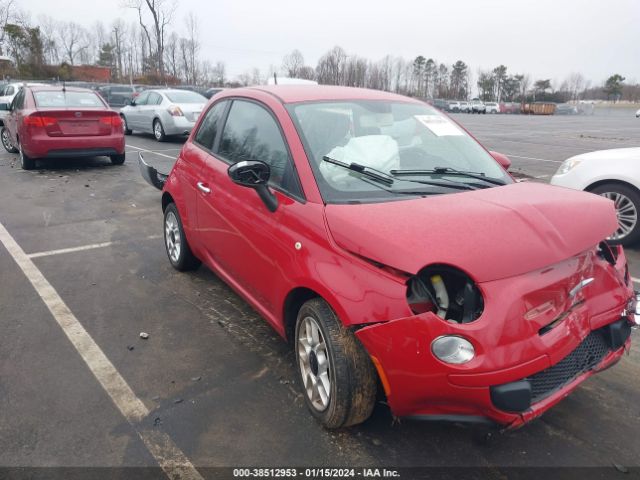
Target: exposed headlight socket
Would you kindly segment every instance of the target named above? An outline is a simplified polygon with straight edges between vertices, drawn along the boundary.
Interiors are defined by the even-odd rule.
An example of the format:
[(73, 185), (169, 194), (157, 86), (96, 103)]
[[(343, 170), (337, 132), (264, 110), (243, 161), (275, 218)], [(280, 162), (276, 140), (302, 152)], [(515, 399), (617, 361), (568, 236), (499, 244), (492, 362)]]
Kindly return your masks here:
[(470, 323), (481, 316), (484, 306), (484, 302), (479, 289), (473, 280), (461, 270), (449, 266), (439, 265), (433, 265), (424, 268), (416, 275), (410, 278), (407, 284), (407, 300), (412, 311), (417, 314), (432, 312), (444, 320), (454, 323)]

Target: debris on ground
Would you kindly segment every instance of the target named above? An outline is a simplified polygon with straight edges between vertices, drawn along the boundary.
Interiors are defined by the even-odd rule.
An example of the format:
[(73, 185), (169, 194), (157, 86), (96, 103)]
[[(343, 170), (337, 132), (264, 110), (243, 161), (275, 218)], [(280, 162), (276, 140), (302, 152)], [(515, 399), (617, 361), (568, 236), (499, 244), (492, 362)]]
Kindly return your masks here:
[(149, 334), (145, 332), (140, 332), (140, 338), (144, 339), (148, 339), (149, 338)]
[(178, 398), (174, 400), (174, 404), (178, 404), (183, 402), (184, 400), (182, 398)]
[(198, 377), (193, 377), (192, 376), (191, 381), (195, 382), (200, 381), (202, 377), (200, 376), (196, 376)]
[(130, 351), (134, 350), (135, 347), (133, 345), (129, 345), (128, 344), (127, 349)]

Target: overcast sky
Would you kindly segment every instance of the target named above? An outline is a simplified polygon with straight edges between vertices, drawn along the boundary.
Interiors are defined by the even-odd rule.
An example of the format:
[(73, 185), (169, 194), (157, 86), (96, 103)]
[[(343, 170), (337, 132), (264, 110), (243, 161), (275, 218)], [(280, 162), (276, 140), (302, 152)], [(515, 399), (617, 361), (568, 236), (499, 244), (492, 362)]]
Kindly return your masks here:
[[(233, 76), (257, 66), (265, 72), (271, 64), (280, 66), (283, 56), (295, 48), (301, 49), (307, 64), (314, 66), (321, 55), (335, 45), (340, 45), (350, 54), (356, 54), (376, 60), (388, 54), (412, 59), (420, 55), (450, 64), (460, 59), (470, 65), (475, 82), (478, 69), (504, 64), (510, 73), (530, 73), (534, 79), (550, 78), (559, 84), (570, 72), (580, 72), (597, 84), (613, 73), (619, 73), (629, 80), (640, 81), (640, 0), (323, 0), (319, 1), (249, 0), (178, 0), (173, 27), (180, 34), (184, 29), (184, 16), (190, 11), (196, 12), (199, 20), (203, 59), (225, 61), (229, 75)], [(121, 0), (20, 0), (17, 5), (30, 12), (33, 23), (39, 14), (47, 14), (57, 19), (73, 20), (89, 27), (99, 20), (108, 25), (117, 17), (136, 21), (135, 11), (121, 7)]]

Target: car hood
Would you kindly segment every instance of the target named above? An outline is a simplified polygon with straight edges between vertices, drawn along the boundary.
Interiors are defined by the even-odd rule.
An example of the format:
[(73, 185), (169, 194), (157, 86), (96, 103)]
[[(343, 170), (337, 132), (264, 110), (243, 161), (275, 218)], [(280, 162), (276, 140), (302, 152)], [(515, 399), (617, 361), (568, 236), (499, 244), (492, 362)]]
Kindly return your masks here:
[(587, 193), (543, 184), (522, 182), (500, 187), (417, 199), (369, 204), (346, 205), (330, 204), (325, 207), (325, 214), (331, 235), (340, 247), (367, 259), (413, 274), (429, 264), (449, 264), (464, 270), (478, 282), (490, 281), (534, 271), (569, 258), (594, 246), (617, 229), (617, 222), (613, 203), (605, 198)]
[(625, 148), (595, 151), (574, 156), (570, 159), (578, 159), (582, 161), (603, 161), (626, 160), (640, 162), (640, 147), (634, 147), (632, 148)]

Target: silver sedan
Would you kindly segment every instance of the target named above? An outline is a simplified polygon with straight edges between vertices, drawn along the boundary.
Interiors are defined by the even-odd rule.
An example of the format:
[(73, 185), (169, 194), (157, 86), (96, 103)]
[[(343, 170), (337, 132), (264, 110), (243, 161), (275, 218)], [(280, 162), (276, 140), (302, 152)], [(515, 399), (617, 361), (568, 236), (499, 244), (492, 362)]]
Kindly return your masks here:
[(162, 89), (160, 90), (148, 90), (144, 91), (128, 105), (120, 110), (126, 134), (130, 134), (134, 131), (152, 133), (157, 141), (164, 141), (167, 136), (176, 135), (189, 135), (200, 113), (208, 101), (205, 97), (195, 92), (176, 89)]

